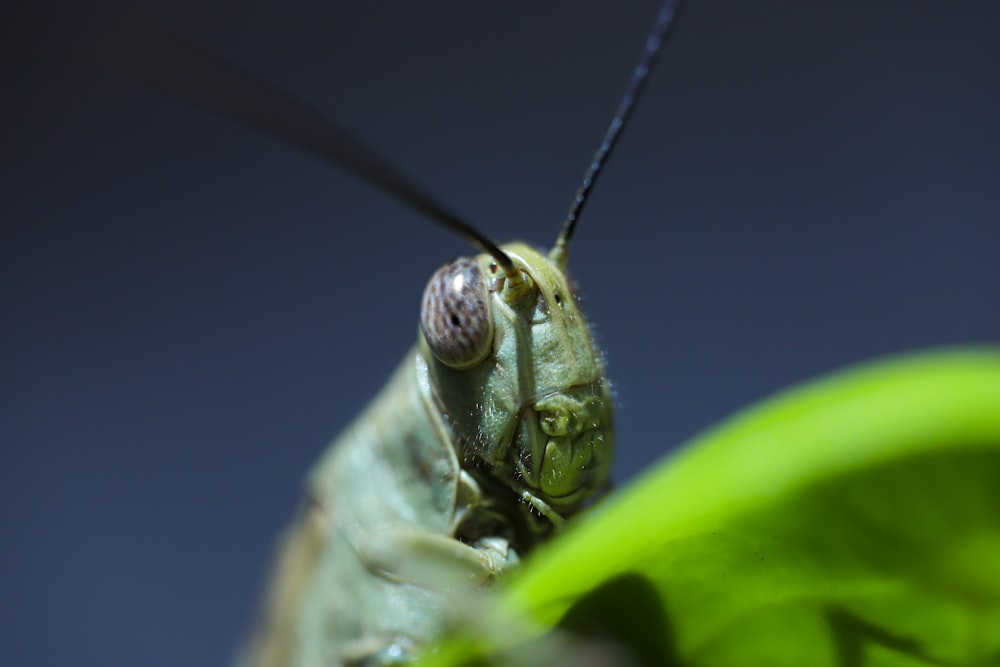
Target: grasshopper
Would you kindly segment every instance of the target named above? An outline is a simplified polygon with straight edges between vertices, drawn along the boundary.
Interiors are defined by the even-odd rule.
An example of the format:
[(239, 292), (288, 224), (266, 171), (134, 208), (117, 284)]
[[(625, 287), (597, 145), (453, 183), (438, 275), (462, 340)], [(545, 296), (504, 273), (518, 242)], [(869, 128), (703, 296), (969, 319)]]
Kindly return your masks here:
[[(680, 7), (680, 0), (665, 0), (624, 97), (584, 176), (553, 249), (545, 254), (524, 243), (497, 244), (432, 199), (364, 144), (291, 96), (213, 53), (162, 30), (142, 41), (138, 68), (128, 74), (146, 85), (250, 125), (329, 159), (472, 242), (483, 254), (451, 260), (432, 275), (423, 295), (417, 341), (369, 407), (330, 445), (309, 476), (306, 499), (280, 550), (261, 625), (240, 661), (250, 667), (385, 664), (408, 660), (456, 619), (455, 594), (489, 584), (559, 530), (563, 523), (607, 490), (614, 447), (612, 398), (603, 359), (565, 273), (570, 242), (583, 206), (636, 101)], [(185, 52), (185, 60), (198, 67), (198, 84), (189, 85), (150, 56), (159, 44), (165, 53)]]

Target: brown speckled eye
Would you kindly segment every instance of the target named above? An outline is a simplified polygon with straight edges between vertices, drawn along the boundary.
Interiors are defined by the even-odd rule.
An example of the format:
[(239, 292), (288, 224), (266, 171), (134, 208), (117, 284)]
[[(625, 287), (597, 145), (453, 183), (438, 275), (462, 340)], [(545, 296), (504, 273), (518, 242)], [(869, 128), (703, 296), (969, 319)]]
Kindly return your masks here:
[(421, 326), (426, 340), (435, 357), (448, 366), (460, 368), (472, 365), (485, 358), (491, 347), (493, 335), (493, 324), (490, 310), (489, 295), (484, 274), (478, 263), (469, 258), (460, 258), (450, 262), (438, 270), (430, 279), (424, 293), (421, 311)]

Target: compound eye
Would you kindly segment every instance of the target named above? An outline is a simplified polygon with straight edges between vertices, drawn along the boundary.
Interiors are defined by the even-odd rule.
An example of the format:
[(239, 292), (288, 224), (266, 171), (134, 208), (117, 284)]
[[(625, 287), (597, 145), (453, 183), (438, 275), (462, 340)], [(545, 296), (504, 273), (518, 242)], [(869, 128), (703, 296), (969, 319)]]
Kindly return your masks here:
[(493, 323), (490, 310), (489, 294), (485, 277), (479, 264), (470, 258), (459, 258), (450, 262), (438, 270), (431, 278), (424, 292), (421, 311), (421, 327), (430, 348), (437, 359), (450, 367), (461, 368), (470, 366), (484, 359), (491, 349), (493, 334)]

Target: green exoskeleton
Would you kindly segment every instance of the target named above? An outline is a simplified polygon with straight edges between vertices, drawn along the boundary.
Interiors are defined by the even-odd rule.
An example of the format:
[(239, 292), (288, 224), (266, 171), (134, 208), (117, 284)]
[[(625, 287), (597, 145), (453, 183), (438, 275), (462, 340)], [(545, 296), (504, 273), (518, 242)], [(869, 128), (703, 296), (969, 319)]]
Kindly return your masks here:
[[(519, 242), (499, 247), (448, 212), (435, 218), (487, 251), (475, 257), (454, 259), (434, 273), (424, 290), (417, 343), (373, 402), (331, 445), (309, 476), (306, 502), (282, 549), (263, 623), (245, 658), (254, 667), (380, 664), (406, 660), (423, 643), (440, 634), (455, 615), (450, 592), (485, 585), (510, 568), (608, 487), (614, 445), (611, 395), (602, 357), (565, 274), (567, 251), (580, 210), (643, 85), (678, 8), (678, 2), (666, 0), (626, 94), (584, 178), (556, 244), (547, 255)], [(404, 188), (401, 197), (424, 209), (433, 208), (422, 194)], [(385, 177), (377, 184), (400, 196), (397, 182)]]
[[(417, 343), (373, 402), (330, 446), (309, 476), (306, 501), (282, 545), (262, 623), (241, 661), (251, 667), (315, 667), (345, 664), (384, 664), (407, 659), (454, 620), (453, 593), (484, 586), (510, 568), (608, 487), (613, 448), (612, 402), (602, 357), (565, 275), (568, 248), (580, 211), (640, 92), (678, 10), (679, 0), (665, 0), (625, 95), (587, 171), (553, 249), (548, 254), (521, 243), (499, 246), (436, 202), (354, 137), (274, 86), (169, 31), (148, 30), (121, 62), (138, 63), (127, 74), (141, 83), (251, 125), (333, 161), (470, 240), (485, 253), (451, 261), (433, 274), (423, 295)], [(177, 60), (185, 62), (198, 77), (177, 76)]]
[(452, 260), (431, 277), (422, 302), (419, 340), (371, 406), (335, 441), (310, 475), (307, 505), (289, 537), (274, 589), (277, 602), (259, 643), (257, 664), (329, 665), (406, 656), (416, 644), (439, 633), (449, 615), (447, 589), (485, 585), (509, 567), (607, 485), (613, 445), (611, 397), (600, 354), (561, 269), (546, 256), (520, 243), (502, 248), (514, 268), (508, 276), (490, 254)]

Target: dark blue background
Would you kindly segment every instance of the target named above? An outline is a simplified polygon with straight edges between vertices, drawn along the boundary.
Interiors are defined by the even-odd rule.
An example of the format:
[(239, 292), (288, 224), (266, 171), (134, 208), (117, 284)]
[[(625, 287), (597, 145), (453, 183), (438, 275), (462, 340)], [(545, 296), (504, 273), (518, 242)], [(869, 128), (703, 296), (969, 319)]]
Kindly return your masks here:
[[(104, 39), (87, 13), (38, 2), (6, 19), (0, 262), (0, 405), (2, 546), (0, 553), (0, 663), (8, 666), (225, 664), (252, 617), (271, 544), (298, 502), (303, 475), (326, 443), (374, 393), (414, 339), (418, 302), (426, 279), (440, 263), (469, 250), (460, 242), (340, 171), (249, 130), (145, 93), (97, 86), (65, 66), (84, 42)], [(691, 435), (777, 389), (844, 365), (913, 348), (1000, 339), (1000, 94), (1000, 5), (992, 0), (807, 2), (692, 0), (639, 109), (584, 218), (571, 261), (608, 357), (620, 404), (617, 479), (624, 482)], [(375, 144), (439, 196), (496, 237), (549, 244), (645, 38), (657, 1), (460, 2), (286, 3), (261, 2), (155, 3), (151, 11), (306, 98)]]

